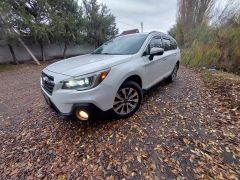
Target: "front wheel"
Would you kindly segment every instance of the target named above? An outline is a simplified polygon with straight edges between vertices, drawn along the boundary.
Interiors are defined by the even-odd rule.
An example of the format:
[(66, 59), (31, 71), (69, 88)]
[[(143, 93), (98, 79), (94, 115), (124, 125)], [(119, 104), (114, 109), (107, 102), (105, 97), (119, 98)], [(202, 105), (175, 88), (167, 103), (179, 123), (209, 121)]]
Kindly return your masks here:
[(132, 116), (139, 108), (142, 101), (143, 94), (142, 91), (141, 87), (136, 83), (132, 81), (127, 81), (120, 87), (115, 97), (112, 112), (113, 110), (113, 114), (118, 118), (126, 118)]

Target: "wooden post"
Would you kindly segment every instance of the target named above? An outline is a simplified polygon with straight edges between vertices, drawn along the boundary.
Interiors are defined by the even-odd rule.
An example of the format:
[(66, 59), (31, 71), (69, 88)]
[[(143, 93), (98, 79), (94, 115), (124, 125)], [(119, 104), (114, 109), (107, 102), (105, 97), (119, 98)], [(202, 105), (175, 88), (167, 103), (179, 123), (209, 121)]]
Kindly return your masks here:
[(18, 38), (19, 41), (27, 51), (29, 54), (38, 65), (40, 65), (40, 63), (31, 51), (28, 47), (22, 40), (21, 38)]

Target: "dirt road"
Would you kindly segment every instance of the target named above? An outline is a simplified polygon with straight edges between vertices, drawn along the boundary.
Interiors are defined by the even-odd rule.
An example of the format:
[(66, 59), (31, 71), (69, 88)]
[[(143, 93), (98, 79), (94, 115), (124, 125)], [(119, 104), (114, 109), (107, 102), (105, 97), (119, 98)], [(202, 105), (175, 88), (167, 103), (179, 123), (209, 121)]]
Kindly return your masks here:
[(74, 179), (78, 178), (111, 179), (162, 179), (166, 178), (191, 179), (199, 178), (206, 179), (213, 178), (218, 179), (237, 179), (240, 175), (240, 157), (239, 108), (228, 107), (218, 99), (220, 95), (216, 94), (205, 86), (200, 74), (181, 66), (177, 81), (172, 84), (161, 83), (145, 94), (142, 106), (134, 116), (125, 120), (102, 120), (88, 126), (82, 124), (78, 122), (60, 118), (46, 105), (40, 91), (39, 82), (40, 73), (44, 66), (25, 65), (17, 69), (0, 73), (0, 179), (24, 179), (28, 178), (51, 179)]

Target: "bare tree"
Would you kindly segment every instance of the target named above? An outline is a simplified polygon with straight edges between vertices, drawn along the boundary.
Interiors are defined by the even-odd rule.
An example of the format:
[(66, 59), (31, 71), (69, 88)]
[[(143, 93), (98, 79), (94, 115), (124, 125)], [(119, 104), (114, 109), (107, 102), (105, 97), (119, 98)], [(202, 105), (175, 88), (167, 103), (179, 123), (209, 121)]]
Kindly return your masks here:
[(179, 33), (179, 39), (182, 39), (184, 44), (187, 42), (185, 41), (189, 41), (189, 33), (191, 33), (191, 30), (197, 26), (201, 25), (208, 22), (209, 15), (212, 10), (214, 7), (216, 0), (197, 0), (199, 1), (193, 0), (179, 0), (178, 3), (178, 8), (179, 10), (177, 22), (177, 28)]
[(238, 1), (232, 0), (228, 0), (224, 7), (216, 7), (211, 16), (212, 16), (211, 18), (213, 25), (218, 26), (229, 26), (233, 25), (238, 26), (240, 25), (240, 19), (239, 21), (240, 13), (240, 2)]

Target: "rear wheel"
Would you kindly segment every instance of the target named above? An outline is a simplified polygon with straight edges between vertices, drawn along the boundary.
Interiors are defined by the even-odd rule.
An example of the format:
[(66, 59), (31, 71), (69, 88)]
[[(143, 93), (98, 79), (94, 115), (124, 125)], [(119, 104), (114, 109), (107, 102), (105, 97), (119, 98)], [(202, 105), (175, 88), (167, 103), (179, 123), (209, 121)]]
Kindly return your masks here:
[(132, 116), (139, 108), (142, 101), (142, 90), (140, 86), (136, 83), (132, 81), (127, 81), (120, 87), (115, 97), (113, 107), (113, 114), (118, 118), (126, 118)]
[(177, 73), (179, 68), (179, 63), (177, 63), (174, 68), (171, 74), (167, 79), (168, 81), (172, 83), (173, 82), (175, 81), (177, 77)]

